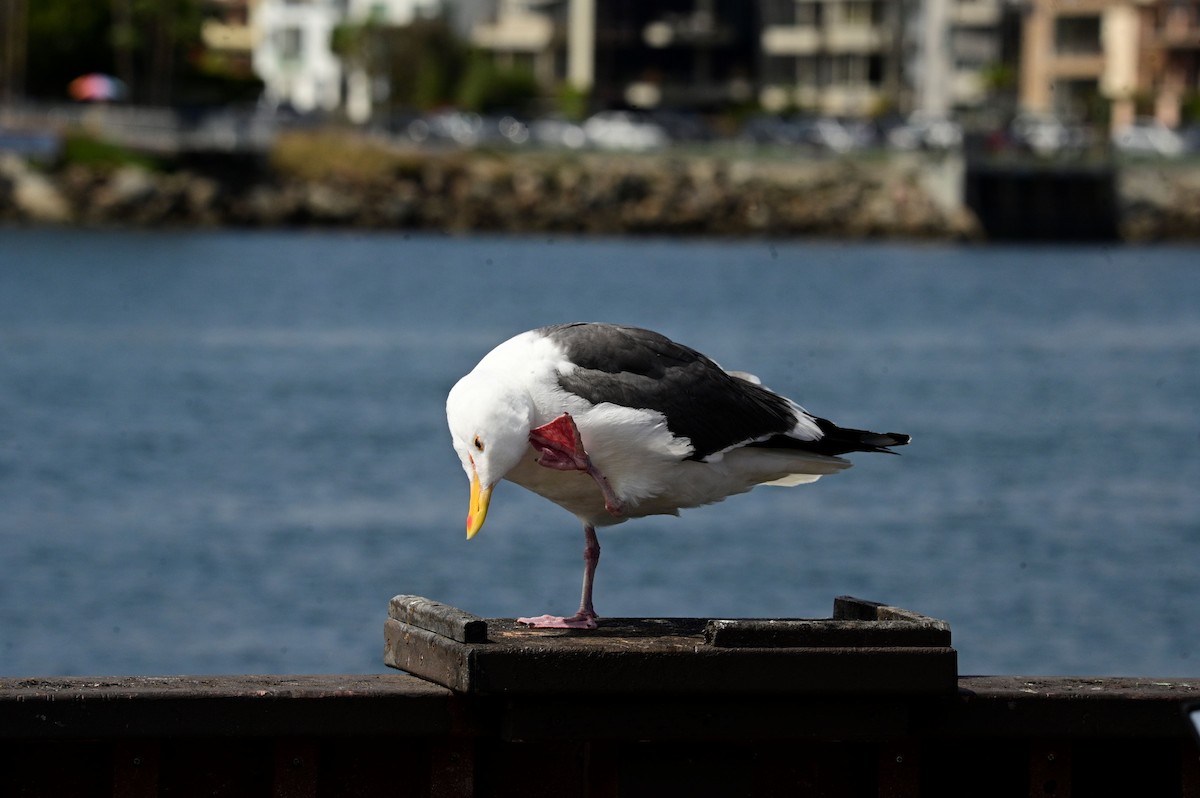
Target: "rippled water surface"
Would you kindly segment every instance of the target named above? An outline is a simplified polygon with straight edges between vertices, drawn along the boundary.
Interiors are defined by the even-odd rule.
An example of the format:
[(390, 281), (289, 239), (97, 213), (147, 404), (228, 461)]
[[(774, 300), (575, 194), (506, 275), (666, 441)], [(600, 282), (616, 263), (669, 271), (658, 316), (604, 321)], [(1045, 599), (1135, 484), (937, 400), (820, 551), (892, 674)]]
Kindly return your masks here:
[(392, 594), (418, 593), (488, 617), (574, 610), (583, 538), (573, 517), (511, 484), (497, 489), (486, 529), (469, 544), (462, 538), (468, 488), (444, 429), (444, 394), (492, 345), (521, 330), (560, 320), (607, 320), (653, 327), (745, 371), (839, 423), (914, 434), (902, 457), (858, 456), (853, 470), (795, 489), (763, 488), (712, 507), (603, 530), (596, 608), (608, 616), (828, 616), (834, 595), (850, 594), (903, 606), (950, 621), (963, 673), (1197, 675), (1200, 661), (1200, 250), (1181, 248), (976, 248), (939, 245), (367, 236), (327, 233), (139, 233), (0, 230), (0, 673), (10, 675), (381, 671), (382, 625)]

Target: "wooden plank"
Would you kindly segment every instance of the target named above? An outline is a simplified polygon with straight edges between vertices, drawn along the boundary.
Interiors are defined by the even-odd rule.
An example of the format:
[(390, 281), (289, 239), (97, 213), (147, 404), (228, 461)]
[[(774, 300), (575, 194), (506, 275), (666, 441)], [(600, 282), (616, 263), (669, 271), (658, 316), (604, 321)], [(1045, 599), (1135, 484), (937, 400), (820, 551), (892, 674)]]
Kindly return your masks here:
[(863, 696), (896, 693), (953, 693), (956, 685), (956, 653), (951, 649), (930, 647), (880, 648), (701, 649), (684, 655), (678, 652), (619, 652), (608, 654), (573, 648), (546, 649), (529, 656), (492, 649), (475, 652), (469, 689), (484, 694), (530, 694), (590, 692), (602, 694), (630, 693), (673, 695), (694, 693), (778, 695), (852, 693)]
[(879, 748), (878, 771), (878, 795), (882, 798), (915, 798), (921, 794), (920, 786), (921, 766), (919, 745), (912, 739), (903, 738), (886, 740)]
[[(66, 796), (112, 796), (115, 786), (113, 776), (113, 747), (110, 741), (103, 741), (83, 743), (77, 740), (59, 741), (40, 740), (33, 742), (18, 740), (0, 744), (0, 796), (26, 798), (62, 798)], [(4, 717), (0, 712), (0, 729), (4, 728)]]
[(928, 706), (927, 721), (930, 729), (941, 728), (960, 737), (1037, 734), (1062, 738), (1111, 737), (1117, 734), (1129, 738), (1187, 735), (1188, 730), (1180, 711), (1181, 705), (1200, 694), (1200, 679), (1154, 679), (1123, 677), (964, 676), (959, 678), (959, 701)]
[(899, 607), (849, 596), (840, 596), (835, 598), (832, 619), (837, 620), (880, 621), (891, 621), (906, 622), (921, 626), (943, 629), (949, 634), (949, 624), (941, 620)]
[(1196, 745), (1195, 740), (1188, 740), (1181, 747), (1181, 798), (1200, 798), (1200, 745)]
[(538, 634), (542, 630), (529, 630), (515, 642), (497, 642), (496, 619), (490, 620), (493, 643), (472, 647), (390, 619), (385, 628), (386, 646), (385, 663), (459, 692), (482, 694), (626, 693), (667, 694), (709, 692), (774, 694), (854, 692), (862, 694), (953, 692), (957, 685), (957, 653), (949, 647), (834, 647), (733, 649), (705, 646), (699, 633), (686, 645), (677, 637), (646, 639), (633, 635), (604, 639), (587, 635)]
[[(695, 787), (694, 793), (804, 794), (911, 795), (915, 784), (931, 795), (1196, 795), (1200, 750), (1179, 710), (1200, 696), (1200, 679), (1017, 677), (962, 677), (954, 694), (790, 693), (650, 693), (588, 692), (464, 697), (395, 673), (359, 676), (265, 677), (163, 677), (0, 679), (0, 795), (314, 795), (375, 796), (495, 795), (536, 796), (675, 794), (669, 787)], [(439, 714), (410, 713), (409, 701), (438, 697)]]
[(390, 618), (385, 623), (385, 641), (384, 664), (393, 667), (458, 692), (464, 693), (473, 691), (475, 682), (472, 659), (472, 649), (467, 645), (441, 636), (434, 632), (409, 625)]
[(1036, 740), (1030, 745), (1029, 760), (1029, 798), (1043, 798), (1048, 795), (1057, 798), (1070, 798), (1072, 791), (1072, 779), (1071, 762), (1072, 746), (1067, 740)]
[(832, 618), (836, 620), (877, 620), (879, 608), (887, 605), (850, 596), (839, 596), (834, 598), (834, 604)]
[(234, 798), (241, 796), (271, 796), (274, 765), (272, 740), (260, 738), (211, 737), (197, 740), (163, 742), (159, 776), (159, 794), (166, 796), (227, 796)]
[(448, 605), (419, 596), (407, 595), (397, 595), (389, 602), (389, 618), (420, 628), (461, 643), (487, 643), (487, 623), (484, 619)]
[(710, 645), (723, 647), (762, 646), (951, 646), (951, 627), (944, 621), (901, 608), (849, 596), (835, 597), (832, 617), (828, 619), (747, 619), (710, 621), (706, 630), (706, 637)]
[(949, 646), (951, 639), (949, 627), (941, 622), (929, 623), (904, 620), (865, 620), (742, 619), (738, 620), (711, 620), (705, 627), (705, 644), (720, 648), (766, 647), (830, 647)]
[(229, 735), (425, 734), (450, 732), (458, 719), (453, 692), (427, 681), (395, 673), (370, 675), (89, 677), (0, 679), (0, 740), (78, 737), (129, 737)]
[[(453, 623), (449, 637), (433, 629), (400, 620), (414, 614), (410, 608), (428, 608), (424, 600), (407, 597), (394, 601), (385, 625), (385, 663), (458, 692), (479, 694), (644, 693), (741, 693), (814, 694), (852, 692), (864, 694), (954, 692), (957, 686), (957, 653), (949, 645), (950, 631), (945, 623), (914, 614), (915, 620), (717, 620), (686, 618), (650, 619), (606, 618), (596, 630), (531, 629), (508, 619), (487, 619), (485, 643), (464, 643), (462, 629)], [(439, 605), (434, 616), (459, 620), (468, 614)]]
[(569, 739), (598, 741), (647, 740), (696, 742), (738, 740), (755, 744), (771, 741), (864, 740), (901, 737), (913, 729), (909, 705), (899, 700), (850, 700), (804, 696), (689, 695), (663, 696), (650, 701), (645, 695), (580, 695), (515, 697), (505, 702), (498, 734), (503, 740), (526, 741)]
[(319, 747), (314, 740), (285, 737), (276, 740), (274, 754), (274, 772), (272, 790), (272, 798), (318, 798)]
[(113, 747), (113, 785), (112, 794), (114, 798), (152, 798), (159, 795), (160, 746), (157, 740), (119, 740)]
[(430, 765), (430, 798), (470, 798), (475, 795), (476, 743), (472, 738), (446, 738), (437, 741), (431, 746)]
[(588, 741), (583, 748), (583, 766), (584, 794), (585, 798), (616, 798), (620, 795), (621, 755), (621, 745), (612, 741)]

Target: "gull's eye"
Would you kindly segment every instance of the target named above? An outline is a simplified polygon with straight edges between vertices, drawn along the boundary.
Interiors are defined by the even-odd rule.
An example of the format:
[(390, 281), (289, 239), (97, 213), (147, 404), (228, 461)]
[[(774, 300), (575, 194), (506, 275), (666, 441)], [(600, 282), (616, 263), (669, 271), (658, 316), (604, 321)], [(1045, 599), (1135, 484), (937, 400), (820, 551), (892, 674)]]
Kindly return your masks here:
[(482, 441), (479, 436), (475, 436), (473, 443), (474, 448), (479, 452), (483, 453), (484, 449), (484, 445)]

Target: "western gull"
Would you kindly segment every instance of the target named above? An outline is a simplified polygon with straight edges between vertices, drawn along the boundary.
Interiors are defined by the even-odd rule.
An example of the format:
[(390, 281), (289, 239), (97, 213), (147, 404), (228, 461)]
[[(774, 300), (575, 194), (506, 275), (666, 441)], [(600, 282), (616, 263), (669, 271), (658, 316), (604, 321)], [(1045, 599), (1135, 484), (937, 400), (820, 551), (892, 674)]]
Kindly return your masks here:
[(585, 537), (583, 586), (579, 610), (569, 618), (549, 615), (516, 619), (533, 627), (596, 629), (598, 617), (592, 601), (593, 581), (600, 554), (596, 528), (654, 514), (678, 514), (678, 510), (713, 503), (760, 485), (792, 486), (808, 483), (852, 465), (838, 455), (850, 452), (890, 452), (890, 447), (908, 444), (910, 435), (842, 428), (761, 385), (754, 375), (723, 369), (705, 355), (649, 330), (603, 323), (576, 323), (548, 326), (524, 332), (497, 346), (450, 390), (446, 415), (454, 444), (471, 486), (466, 538), (475, 537), (485, 521), (494, 487), (505, 478), (567, 509), (582, 522)]

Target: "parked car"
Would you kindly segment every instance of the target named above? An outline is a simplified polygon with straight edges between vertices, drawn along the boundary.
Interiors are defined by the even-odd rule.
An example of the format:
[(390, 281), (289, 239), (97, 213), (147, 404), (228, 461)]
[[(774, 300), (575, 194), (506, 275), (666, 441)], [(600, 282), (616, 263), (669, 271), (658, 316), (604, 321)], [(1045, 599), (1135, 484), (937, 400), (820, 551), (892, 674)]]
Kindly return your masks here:
[(946, 117), (922, 112), (913, 112), (902, 123), (890, 127), (885, 134), (886, 141), (891, 148), (899, 150), (927, 150), (944, 151), (956, 149), (962, 145), (963, 133), (961, 126), (956, 122)]
[(636, 114), (626, 111), (604, 111), (591, 116), (584, 122), (582, 127), (589, 144), (600, 149), (613, 150), (645, 151), (665, 147), (669, 142), (669, 138), (665, 130), (658, 124), (647, 121)]
[(1030, 112), (1024, 112), (1017, 115), (1009, 125), (1009, 132), (1013, 144), (1019, 148), (1041, 156), (1049, 156), (1062, 152), (1086, 147), (1088, 143), (1088, 134), (1082, 126), (1071, 124), (1051, 114)]
[(816, 149), (839, 154), (849, 152), (858, 148), (858, 140), (853, 130), (836, 118), (826, 117), (817, 117), (800, 121), (801, 142)]
[(793, 147), (803, 147), (821, 152), (844, 153), (869, 147), (874, 141), (874, 135), (868, 123), (852, 120), (843, 120), (833, 117), (796, 116), (790, 117), (764, 115), (752, 117), (744, 124), (738, 137), (738, 141), (745, 144)]
[(449, 110), (426, 115), (411, 121), (406, 128), (406, 134), (413, 141), (419, 144), (435, 142), (443, 142), (469, 147), (479, 144), (484, 134), (483, 120), (479, 114)]
[(587, 136), (581, 125), (559, 118), (547, 117), (537, 119), (531, 122), (529, 126), (530, 135), (534, 143), (542, 146), (554, 148), (579, 149), (585, 146), (587, 142)]
[(705, 118), (698, 114), (682, 111), (660, 109), (647, 114), (645, 121), (660, 125), (673, 143), (695, 143), (712, 141), (716, 136)]
[(1160, 122), (1150, 118), (1139, 118), (1129, 125), (1114, 132), (1112, 138), (1113, 145), (1121, 152), (1130, 155), (1170, 157), (1178, 157), (1184, 154), (1186, 148), (1184, 140), (1180, 135)]
[(1183, 141), (1186, 152), (1192, 154), (1200, 153), (1200, 124), (1193, 124), (1184, 127), (1177, 131)]
[(762, 114), (750, 117), (743, 123), (737, 138), (741, 144), (756, 146), (793, 146), (801, 143), (802, 128), (794, 121), (778, 115)]

